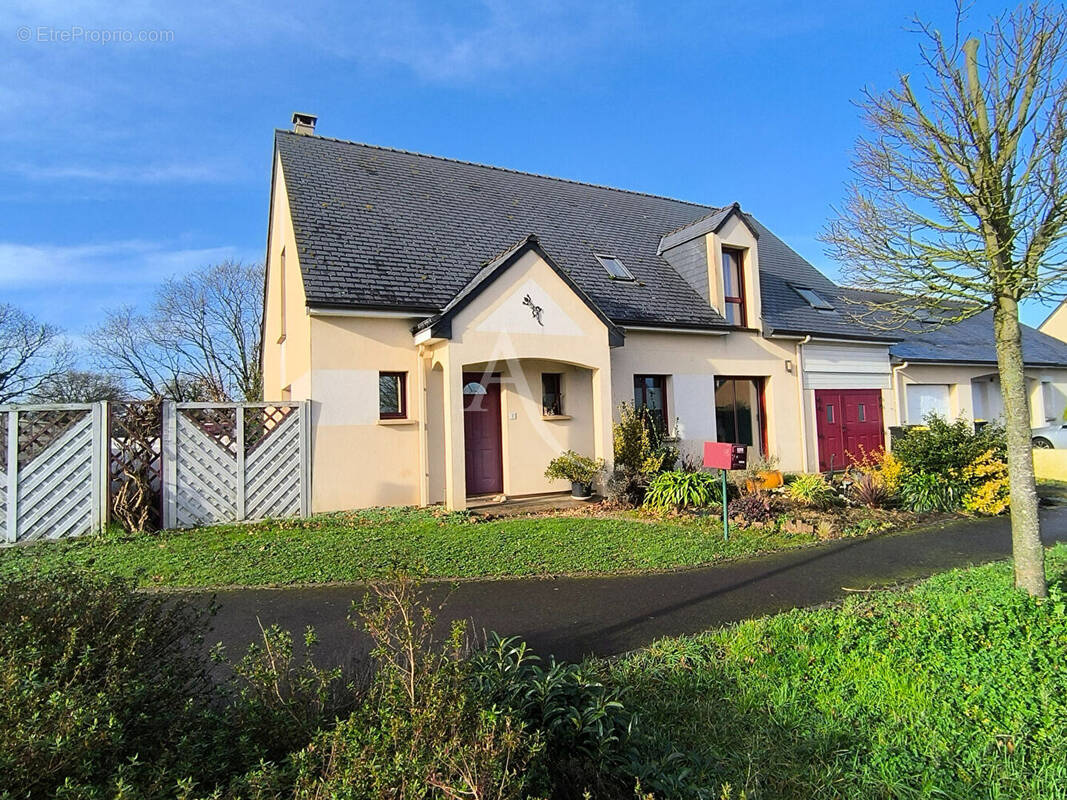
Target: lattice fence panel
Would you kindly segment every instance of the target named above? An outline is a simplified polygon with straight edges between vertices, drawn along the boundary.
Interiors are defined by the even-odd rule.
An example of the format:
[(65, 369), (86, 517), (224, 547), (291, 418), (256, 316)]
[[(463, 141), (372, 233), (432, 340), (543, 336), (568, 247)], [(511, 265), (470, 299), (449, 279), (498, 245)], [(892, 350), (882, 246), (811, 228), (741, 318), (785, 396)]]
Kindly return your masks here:
[(205, 424), (201, 415), (190, 416), (184, 409), (177, 412), (176, 471), (176, 513), (175, 524), (179, 527), (189, 527), (237, 520), (238, 465), (235, 451), (235, 439), (230, 436), (232, 428), (228, 430), (212, 421)]
[(41, 445), (43, 436), (35, 436), (28, 445), (34, 456), (24, 462), (20, 455), (20, 467), (18, 483), (18, 537), (19, 541), (47, 538), (54, 539), (85, 534), (93, 529), (93, 501), (94, 493), (93, 468), (94, 420), (87, 412), (77, 419), (66, 413), (57, 425), (62, 430), (57, 437), (47, 435), (48, 443)]
[(291, 408), (285, 408), (283, 414), (273, 414), (274, 409), (266, 409), (262, 415), (257, 415), (256, 420), (261, 423), (252, 429), (262, 433), (253, 442), (249, 436), (249, 427), (246, 420), (245, 440), (246, 446), (245, 479), (245, 516), (249, 519), (300, 515), (300, 495), (302, 476), (300, 446), (300, 431), (301, 415)]

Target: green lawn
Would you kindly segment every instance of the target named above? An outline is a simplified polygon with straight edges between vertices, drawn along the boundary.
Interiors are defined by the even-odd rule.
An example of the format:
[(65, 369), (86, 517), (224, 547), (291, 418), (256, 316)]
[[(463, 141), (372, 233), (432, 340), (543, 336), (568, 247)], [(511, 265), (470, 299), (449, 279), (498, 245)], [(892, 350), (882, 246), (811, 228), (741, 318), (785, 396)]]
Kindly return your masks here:
[(344, 582), (387, 575), (394, 564), (429, 577), (459, 578), (653, 570), (712, 563), (747, 555), (807, 545), (814, 541), (812, 536), (755, 530), (732, 530), (729, 543), (723, 543), (721, 525), (712, 518), (654, 520), (627, 511), (610, 516), (560, 515), (480, 521), (462, 514), (435, 515), (432, 511), (412, 509), (377, 509), (359, 512), (323, 515), (304, 520), (280, 520), (111, 539), (88, 539), (42, 543), (0, 550), (0, 577), (76, 566), (136, 579), (144, 585), (209, 586)]
[(1028, 798), (1035, 800), (1067, 797), (1067, 620), (1063, 599), (1067, 586), (1067, 547), (1059, 544), (1049, 555), (1054, 599), (1040, 604), (1011, 589), (1010, 565), (1003, 563), (942, 574), (907, 591), (853, 596), (841, 608), (799, 611), (745, 623), (701, 636), (666, 640), (611, 666), (613, 678), (629, 688), (627, 703), (639, 711), (659, 751), (685, 753), (676, 760), (677, 769), (690, 768), (689, 785), (715, 786), (726, 781), (749, 798)]

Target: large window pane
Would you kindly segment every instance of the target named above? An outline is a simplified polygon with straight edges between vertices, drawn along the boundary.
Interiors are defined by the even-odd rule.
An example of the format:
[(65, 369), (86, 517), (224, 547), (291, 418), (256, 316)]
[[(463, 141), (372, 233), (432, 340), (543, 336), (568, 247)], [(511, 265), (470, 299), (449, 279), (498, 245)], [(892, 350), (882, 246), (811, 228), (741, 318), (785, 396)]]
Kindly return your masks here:
[(758, 386), (753, 379), (743, 379), (720, 378), (715, 381), (715, 404), (718, 441), (755, 446), (757, 442), (757, 433), (759, 429), (759, 417)]

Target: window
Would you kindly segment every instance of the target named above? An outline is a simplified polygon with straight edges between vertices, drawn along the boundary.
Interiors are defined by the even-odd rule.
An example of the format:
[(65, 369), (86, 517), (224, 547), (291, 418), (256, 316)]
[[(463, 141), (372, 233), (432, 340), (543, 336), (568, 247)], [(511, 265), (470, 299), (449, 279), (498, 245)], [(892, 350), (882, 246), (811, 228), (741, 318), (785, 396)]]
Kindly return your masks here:
[(407, 417), (406, 398), (406, 372), (379, 372), (379, 407), (381, 419), (402, 419)]
[(747, 322), (745, 303), (743, 263), (743, 251), (724, 247), (722, 251), (724, 310), (724, 316), (729, 323), (739, 326), (745, 326)]
[(283, 342), (286, 337), (286, 252), (284, 246), (280, 252), (279, 271), (280, 286), (279, 291), (279, 343)]
[(1042, 402), (1044, 411), (1044, 415), (1046, 422), (1053, 422), (1057, 420), (1058, 416), (1056, 412), (1055, 391), (1052, 382), (1044, 379), (1041, 383)]
[(828, 423), (835, 423), (835, 416), (834, 405), (829, 402), (826, 406), (826, 414)]
[(866, 422), (865, 404), (859, 403), (857, 407), (858, 422)]
[(947, 419), (949, 415), (949, 385), (906, 384), (907, 424), (922, 424), (930, 414), (934, 414)]
[(662, 375), (634, 375), (634, 404), (636, 409), (645, 409), (652, 423), (661, 431), (669, 430), (668, 422), (665, 385), (667, 379)]
[(792, 287), (812, 308), (823, 311), (835, 311), (834, 306), (827, 301), (811, 288), (798, 287), (794, 286)]
[(601, 265), (607, 272), (612, 279), (624, 281), (635, 281), (635, 277), (623, 263), (617, 258), (613, 256), (596, 254), (595, 256)]
[(563, 415), (562, 394), (562, 373), (542, 373), (542, 412), (544, 416), (559, 416)]
[(715, 393), (716, 435), (717, 441), (744, 445), (757, 448), (761, 453), (766, 453), (766, 444), (763, 378), (724, 378), (715, 378)]

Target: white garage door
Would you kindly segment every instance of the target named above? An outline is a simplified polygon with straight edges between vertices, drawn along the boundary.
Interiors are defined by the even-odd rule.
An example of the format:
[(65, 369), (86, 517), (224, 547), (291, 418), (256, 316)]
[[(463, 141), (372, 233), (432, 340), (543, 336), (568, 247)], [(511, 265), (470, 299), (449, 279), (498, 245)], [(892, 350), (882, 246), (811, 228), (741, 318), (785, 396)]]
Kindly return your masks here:
[(949, 415), (949, 386), (940, 384), (908, 384), (906, 388), (907, 410), (907, 424), (922, 424), (931, 413), (936, 414), (947, 419)]

